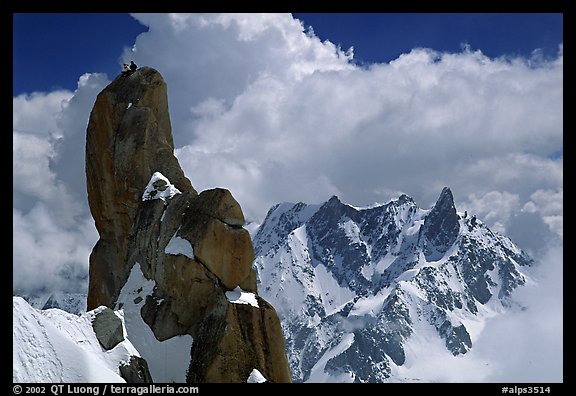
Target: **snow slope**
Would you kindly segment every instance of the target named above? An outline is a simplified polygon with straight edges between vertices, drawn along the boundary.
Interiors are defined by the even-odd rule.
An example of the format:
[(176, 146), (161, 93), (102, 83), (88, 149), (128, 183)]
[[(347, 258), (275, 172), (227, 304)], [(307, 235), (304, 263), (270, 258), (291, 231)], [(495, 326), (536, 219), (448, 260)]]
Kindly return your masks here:
[(119, 375), (118, 367), (129, 360), (131, 355), (141, 356), (127, 338), (108, 352), (101, 346), (93, 331), (91, 321), (101, 307), (78, 316), (55, 308), (42, 311), (32, 308), (22, 297), (13, 297), (13, 382), (72, 382), (126, 382)]
[[(173, 337), (162, 342), (157, 340), (149, 326), (143, 321), (140, 311), (148, 296), (152, 294), (156, 282), (144, 278), (140, 266), (137, 262), (132, 269), (130, 275), (119, 296), (115, 312), (123, 321), (125, 340), (108, 352), (100, 345), (92, 328), (92, 319), (103, 307), (77, 315), (56, 308), (41, 310), (34, 308), (21, 297), (13, 297), (13, 382), (126, 382), (120, 377), (118, 368), (122, 363), (127, 363), (132, 355), (142, 357), (147, 361), (150, 373), (154, 382), (163, 383), (175, 382), (180, 383), (186, 382), (186, 372), (189, 364), (192, 339), (189, 335)], [(254, 304), (251, 293), (238, 293), (238, 301), (233, 302)]]

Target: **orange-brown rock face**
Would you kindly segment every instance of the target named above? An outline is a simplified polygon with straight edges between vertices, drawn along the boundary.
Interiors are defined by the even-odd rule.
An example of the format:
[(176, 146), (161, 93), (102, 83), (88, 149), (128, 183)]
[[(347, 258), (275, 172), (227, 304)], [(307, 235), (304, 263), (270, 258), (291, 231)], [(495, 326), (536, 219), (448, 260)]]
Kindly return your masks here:
[[(141, 318), (127, 318), (127, 323), (143, 320), (159, 343), (180, 335), (190, 335), (193, 339), (186, 379), (195, 382), (245, 382), (253, 369), (258, 369), (270, 382), (290, 382), (290, 376), (281, 327), (275, 309), (257, 295), (256, 275), (252, 265), (254, 253), (250, 236), (243, 227), (245, 220), (240, 206), (228, 190), (218, 188), (197, 193), (185, 176), (173, 152), (173, 141), (168, 110), (166, 85), (160, 73), (151, 68), (144, 67), (127, 76), (119, 76), (99, 94), (91, 114), (87, 130), (86, 153), (86, 170), (89, 203), (100, 237), (90, 256), (88, 310), (103, 305), (117, 309), (121, 308), (116, 302), (137, 262), (145, 279), (154, 282), (152, 292), (143, 300), (133, 301), (143, 307), (137, 311)], [(229, 297), (246, 294), (260, 303), (247, 304)], [(138, 340), (131, 341), (138, 348)]]
[(129, 270), (126, 266), (126, 243), (145, 187), (154, 171), (160, 171), (181, 191), (194, 191), (190, 182), (185, 176), (173, 152), (174, 147), (168, 110), (166, 85), (161, 75), (152, 68), (143, 68), (128, 77), (119, 76), (98, 95), (89, 119), (86, 144), (86, 169), (89, 206), (100, 238), (90, 257), (90, 282), (88, 298), (88, 310), (101, 305), (111, 306), (127, 276)]
[(240, 207), (228, 190), (221, 189), (205, 190), (192, 201), (184, 216), (185, 220), (179, 234), (191, 242), (194, 247), (195, 258), (205, 265), (219, 280), (226, 289), (231, 290), (240, 284), (253, 271), (252, 264), (254, 257), (254, 252), (250, 236), (246, 230), (241, 227), (245, 221)]

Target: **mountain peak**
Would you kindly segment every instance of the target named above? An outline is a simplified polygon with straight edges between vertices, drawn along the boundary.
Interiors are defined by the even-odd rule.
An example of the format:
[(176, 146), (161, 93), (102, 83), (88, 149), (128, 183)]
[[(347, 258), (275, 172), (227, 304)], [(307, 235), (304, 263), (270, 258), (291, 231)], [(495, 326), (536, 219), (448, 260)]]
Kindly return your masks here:
[(440, 205), (445, 206), (450, 206), (454, 207), (454, 200), (452, 192), (450, 188), (448, 187), (444, 187), (441, 192), (439, 197), (435, 205), (436, 206)]
[(338, 196), (334, 195), (327, 201), (327, 203), (332, 204), (340, 204), (342, 203)]
[(431, 261), (438, 259), (441, 256), (450, 248), (458, 236), (459, 230), (459, 223), (452, 193), (448, 187), (444, 187), (436, 203), (426, 218), (422, 230), (424, 237), (424, 252), (427, 259)]
[(405, 194), (401, 194), (398, 199), (397, 202), (400, 204), (410, 203), (414, 203), (414, 202), (413, 198)]
[(254, 240), (257, 253), (254, 264), (258, 271), (259, 288), (269, 301), (273, 301), (281, 317), (293, 374), (296, 381), (322, 382), (327, 381), (382, 382), (399, 374), (394, 367), (405, 366), (406, 374), (417, 359), (430, 357), (425, 346), (435, 337), (443, 342), (446, 349), (454, 356), (467, 353), (476, 341), (479, 325), (489, 318), (486, 312), (501, 312), (513, 290), (526, 283), (522, 267), (531, 265), (531, 261), (505, 237), (493, 233), (484, 226), (472, 230), (465, 225), (470, 220), (458, 218), (451, 190), (447, 187), (442, 190), (436, 204), (429, 210), (420, 209), (406, 194), (384, 205), (368, 209), (357, 209), (333, 197), (322, 205), (313, 216), (278, 216), (264, 222)]

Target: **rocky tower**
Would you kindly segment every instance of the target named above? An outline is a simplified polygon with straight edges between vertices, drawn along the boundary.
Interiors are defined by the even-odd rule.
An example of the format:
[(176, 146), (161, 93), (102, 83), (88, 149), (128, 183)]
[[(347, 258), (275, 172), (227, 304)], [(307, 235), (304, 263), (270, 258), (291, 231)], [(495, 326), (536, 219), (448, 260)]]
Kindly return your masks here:
[(142, 287), (127, 291), (130, 275), (138, 268), (146, 282), (154, 282), (150, 294), (138, 297), (131, 301), (139, 318), (127, 318), (127, 324), (142, 319), (150, 328), (159, 343), (180, 335), (190, 335), (193, 339), (186, 379), (190, 382), (245, 382), (255, 368), (270, 382), (290, 382), (290, 375), (280, 323), (274, 308), (258, 296), (253, 265), (254, 253), (249, 233), (242, 227), (245, 221), (241, 208), (227, 189), (211, 189), (198, 194), (184, 174), (173, 152), (174, 147), (168, 110), (166, 83), (158, 71), (144, 67), (127, 76), (119, 76), (98, 95), (87, 128), (86, 169), (89, 204), (100, 237), (90, 256), (88, 310), (102, 305), (115, 309), (122, 308), (119, 297), (131, 292), (142, 292)]
[(436, 203), (424, 220), (424, 225), (421, 232), (426, 240), (423, 240), (426, 259), (430, 261), (437, 260), (445, 254), (457, 238), (459, 231), (459, 220), (454, 203), (452, 192), (448, 187), (444, 187)]

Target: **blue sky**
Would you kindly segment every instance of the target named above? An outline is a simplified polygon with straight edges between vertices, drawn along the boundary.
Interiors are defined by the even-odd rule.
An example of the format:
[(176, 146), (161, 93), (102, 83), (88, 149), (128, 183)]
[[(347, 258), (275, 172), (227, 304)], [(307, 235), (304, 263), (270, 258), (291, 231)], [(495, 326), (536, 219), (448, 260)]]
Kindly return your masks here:
[[(563, 15), (556, 13), (490, 13), (486, 14), (438, 13), (295, 13), (294, 16), (313, 28), (316, 35), (323, 40), (329, 40), (345, 48), (354, 47), (356, 64), (387, 62), (416, 47), (426, 47), (441, 51), (458, 51), (464, 42), (491, 57), (518, 55), (529, 56), (534, 49), (541, 49), (544, 56), (555, 56), (557, 48), (563, 37)], [(14, 15), (14, 49), (13, 64), (14, 68), (13, 91), (14, 95), (25, 92), (47, 91), (59, 88), (74, 89), (79, 76), (86, 72), (106, 72), (110, 78), (118, 71), (118, 59), (123, 47), (132, 45), (137, 35), (148, 29), (128, 14), (102, 13), (21, 13)], [(38, 72), (37, 64), (42, 62), (42, 73)]]
[[(548, 287), (537, 291), (562, 310), (563, 182), (563, 19), (562, 14), (313, 14), (297, 14), (305, 26), (291, 14), (133, 14), (16, 15), (14, 22), (13, 171), (13, 290), (23, 293), (40, 289), (85, 292), (89, 254), (98, 238), (87, 203), (84, 156), (86, 125), (96, 97), (119, 73), (121, 64), (130, 61), (159, 70), (166, 82), (175, 153), (185, 173), (198, 191), (216, 187), (228, 188), (240, 204), (251, 229), (256, 228), (272, 205), (281, 202), (323, 203), (335, 194), (344, 202), (360, 207), (388, 201), (406, 193), (423, 209), (431, 208), (445, 185), (452, 189), (457, 210), (474, 214), (493, 230), (508, 236), (538, 261), (535, 277)], [(523, 373), (547, 381), (558, 380), (558, 348), (546, 348), (548, 355), (539, 359), (539, 366), (524, 367), (520, 360), (510, 363), (510, 367), (523, 367)], [(560, 344), (561, 315), (554, 315), (559, 321), (546, 323), (553, 336), (544, 340), (532, 324), (533, 335), (510, 341), (523, 346)]]
[(505, 55), (528, 55), (536, 48), (541, 48), (547, 56), (555, 56), (558, 42), (562, 41), (562, 14), (510, 13), (377, 13), (320, 14), (293, 14), (313, 27), (315, 33), (322, 39), (328, 39), (345, 47), (355, 46), (355, 56), (359, 61), (370, 62), (389, 62), (408, 50), (417, 47), (427, 47), (442, 51), (458, 51), (463, 43), (467, 43), (473, 48), (480, 48), (487, 56), (494, 57)]
[[(13, 38), (14, 48), (13, 65), (14, 69), (13, 90), (15, 95), (23, 92), (48, 91), (59, 88), (74, 89), (79, 76), (87, 72), (105, 72), (112, 76), (118, 69), (118, 58), (124, 46), (130, 46), (138, 34), (147, 29), (128, 14), (78, 13), (44, 13), (40, 14), (22, 13), (13, 15)], [(42, 63), (42, 72), (38, 71), (38, 63)]]

